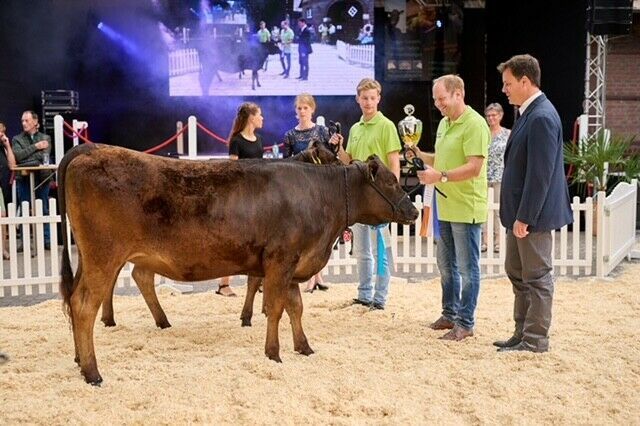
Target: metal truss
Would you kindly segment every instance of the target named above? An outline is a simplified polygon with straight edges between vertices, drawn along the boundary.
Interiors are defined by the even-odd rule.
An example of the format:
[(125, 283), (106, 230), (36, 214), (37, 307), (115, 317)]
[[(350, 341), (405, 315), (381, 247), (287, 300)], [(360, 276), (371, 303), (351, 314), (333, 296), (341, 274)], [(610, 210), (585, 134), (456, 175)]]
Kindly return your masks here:
[(606, 72), (606, 53), (608, 36), (604, 35), (593, 35), (587, 32), (586, 53), (585, 96), (583, 107), (587, 120), (586, 137), (589, 138), (597, 134), (605, 128)]

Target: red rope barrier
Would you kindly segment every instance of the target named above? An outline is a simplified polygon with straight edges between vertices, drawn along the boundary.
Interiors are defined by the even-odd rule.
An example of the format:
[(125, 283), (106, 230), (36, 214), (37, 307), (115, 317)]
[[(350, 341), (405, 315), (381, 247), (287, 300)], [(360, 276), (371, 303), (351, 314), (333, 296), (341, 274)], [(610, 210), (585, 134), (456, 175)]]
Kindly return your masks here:
[(83, 142), (93, 144), (94, 142), (90, 140), (86, 137), (82, 135), (83, 134), (77, 132), (74, 128), (64, 121), (63, 120), (63, 125), (69, 129), (71, 130), (72, 134), (76, 136), (82, 140)]
[(197, 126), (206, 133), (210, 136), (217, 140), (226, 145), (228, 145), (228, 141), (225, 139), (214, 133), (201, 124), (202, 123), (196, 122)]
[(151, 148), (144, 151), (142, 152), (147, 153), (153, 153), (159, 150), (172, 143), (176, 140), (178, 136), (185, 132), (185, 131), (189, 128), (185, 126), (179, 131), (174, 135), (165, 141), (156, 146)]

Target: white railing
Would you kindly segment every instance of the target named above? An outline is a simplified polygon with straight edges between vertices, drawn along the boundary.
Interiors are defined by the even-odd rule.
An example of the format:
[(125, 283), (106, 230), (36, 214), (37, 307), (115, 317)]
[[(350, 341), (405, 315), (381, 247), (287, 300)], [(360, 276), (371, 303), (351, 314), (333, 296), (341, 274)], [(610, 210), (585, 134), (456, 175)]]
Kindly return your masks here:
[[(35, 214), (30, 214), (28, 202), (22, 204), (22, 214), (17, 215), (15, 204), (9, 204), (7, 217), (0, 218), (0, 242), (8, 235), (9, 260), (3, 260), (0, 264), (0, 297), (37, 294), (58, 293), (60, 262), (59, 236), (56, 225), (60, 222), (55, 199), (49, 199), (49, 215), (42, 215), (42, 201), (36, 200)], [(620, 184), (598, 209), (598, 224), (597, 259), (602, 259), (602, 263), (596, 262), (599, 276), (607, 275), (624, 257), (629, 255), (635, 241), (635, 204), (637, 196), (637, 183)], [(591, 197), (582, 202), (576, 196), (572, 204), (574, 219), (571, 232), (567, 226), (554, 233), (553, 262), (557, 275), (591, 275), (593, 259), (593, 203)], [(419, 237), (419, 226), (423, 217), (419, 217), (415, 225), (391, 225), (391, 241), (396, 267), (396, 274), (422, 274), (437, 273), (435, 247), (431, 228), (428, 237)], [(501, 226), (498, 233), (500, 253), (493, 253), (493, 212), (499, 208), (498, 203), (490, 203), (487, 227), (488, 250), (480, 256), (483, 276), (502, 275), (505, 255), (505, 230)], [(328, 275), (346, 274), (355, 280), (356, 262), (348, 253), (351, 243), (346, 243), (333, 253), (324, 271)], [(131, 277), (132, 264), (126, 264), (118, 278), (118, 287), (127, 285)], [(51, 251), (44, 250), (44, 224), (50, 224)], [(415, 204), (422, 214), (422, 201), (418, 196)], [(74, 246), (72, 252), (72, 264), (77, 263)], [(488, 199), (493, 200), (491, 188)], [(21, 243), (30, 240), (30, 245)], [(17, 251), (20, 244), (23, 252)]]
[(358, 45), (351, 45), (338, 40), (336, 44), (338, 55), (339, 57), (351, 64), (357, 64), (366, 67), (374, 67), (374, 44)]
[[(593, 205), (591, 197), (581, 203), (578, 197), (574, 197), (572, 205), (574, 222), (571, 233), (568, 226), (563, 227), (559, 232), (553, 231), (553, 265), (559, 275), (591, 275), (593, 259)], [(419, 227), (422, 220), (423, 208), (422, 199), (419, 195), (414, 203), (420, 212), (420, 216), (416, 221), (416, 225), (402, 225), (402, 235), (399, 235), (397, 223), (391, 223), (391, 245), (396, 267), (396, 273), (408, 274), (437, 273), (436, 254), (432, 226), (432, 218), (430, 218), (428, 237), (419, 237)], [(487, 224), (487, 241), (488, 250), (480, 257), (481, 271), (485, 276), (500, 275), (504, 273), (505, 248), (506, 233), (504, 227), (494, 223), (494, 212), (499, 210), (499, 204), (490, 202)], [(351, 247), (349, 243), (341, 246), (333, 254), (325, 270), (329, 275), (345, 274), (350, 275), (355, 273), (356, 260), (348, 254)], [(499, 252), (494, 254), (493, 228), (499, 226), (498, 234)], [(489, 188), (489, 200), (493, 200), (493, 188)], [(581, 226), (586, 230), (580, 233)]]
[(630, 183), (621, 182), (616, 186), (609, 196), (602, 192), (597, 193), (597, 232), (596, 273), (599, 278), (607, 275), (621, 262), (624, 257), (630, 257), (635, 244), (635, 233), (638, 183), (634, 180)]
[(185, 49), (180, 49), (169, 52), (168, 61), (169, 59), (169, 73), (170, 77), (182, 75), (195, 72), (200, 72), (201, 66), (197, 50), (193, 48), (187, 48)]

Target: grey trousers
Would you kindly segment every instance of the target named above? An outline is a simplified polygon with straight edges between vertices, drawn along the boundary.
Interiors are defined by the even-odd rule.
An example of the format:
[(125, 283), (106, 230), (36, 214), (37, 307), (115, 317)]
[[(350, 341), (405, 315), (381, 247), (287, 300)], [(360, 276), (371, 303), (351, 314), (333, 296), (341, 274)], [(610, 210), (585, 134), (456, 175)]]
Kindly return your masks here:
[(552, 236), (550, 231), (529, 233), (525, 238), (519, 239), (514, 236), (511, 230), (507, 230), (506, 239), (506, 249), (505, 270), (512, 284), (515, 297), (514, 306), (515, 336), (540, 350), (548, 350), (549, 343), (548, 334), (552, 317), (552, 307), (554, 287), (554, 281), (552, 273)]

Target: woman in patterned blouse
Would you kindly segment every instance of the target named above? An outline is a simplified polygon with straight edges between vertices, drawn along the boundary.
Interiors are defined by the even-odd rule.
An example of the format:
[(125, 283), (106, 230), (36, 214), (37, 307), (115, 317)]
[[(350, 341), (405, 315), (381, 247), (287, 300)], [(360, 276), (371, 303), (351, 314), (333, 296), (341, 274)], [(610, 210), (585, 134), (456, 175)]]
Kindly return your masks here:
[[(494, 194), (493, 202), (499, 204), (501, 183), (504, 166), (504, 155), (507, 141), (511, 131), (501, 126), (501, 122), (504, 113), (502, 106), (498, 103), (490, 103), (485, 110), (485, 116), (490, 129), (492, 138), (488, 153), (488, 157), (487, 178), (489, 187), (494, 189)], [(494, 210), (494, 252), (499, 252), (498, 230), (501, 225), (498, 210)], [(484, 252), (487, 250), (487, 241), (486, 222), (483, 227), (481, 251)]]
[[(298, 124), (292, 129), (286, 132), (285, 137), (283, 155), (285, 158), (296, 154), (306, 149), (311, 141), (318, 141), (324, 143), (328, 148), (330, 136), (327, 127), (314, 123), (312, 119), (316, 108), (316, 102), (312, 95), (307, 93), (302, 93), (297, 96), (294, 103)], [(312, 292), (316, 289), (321, 290), (328, 290), (328, 286), (324, 284), (321, 272), (319, 272), (307, 282), (305, 292)]]

